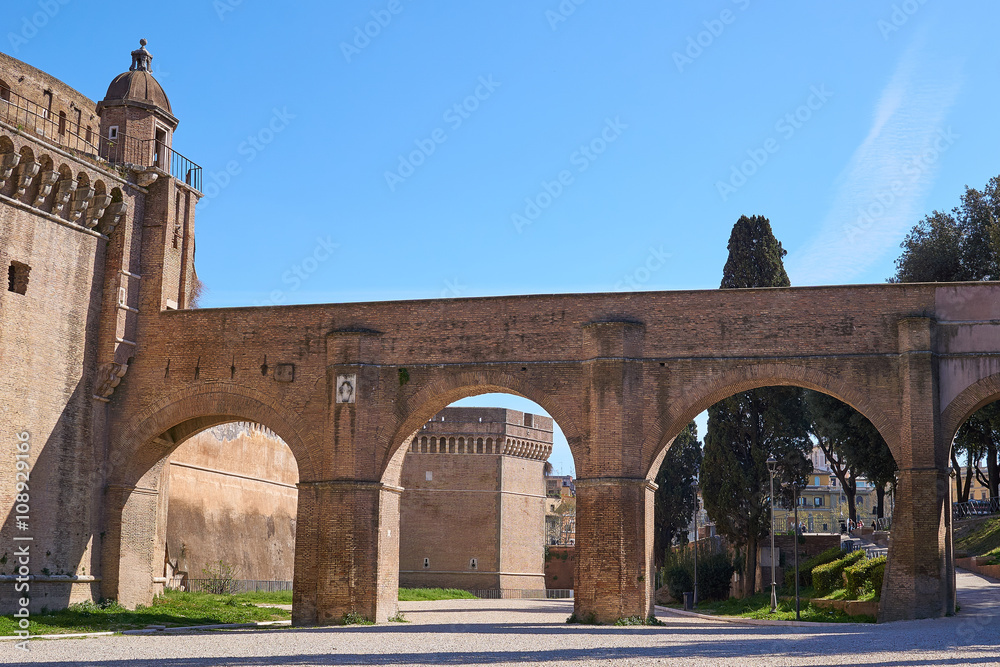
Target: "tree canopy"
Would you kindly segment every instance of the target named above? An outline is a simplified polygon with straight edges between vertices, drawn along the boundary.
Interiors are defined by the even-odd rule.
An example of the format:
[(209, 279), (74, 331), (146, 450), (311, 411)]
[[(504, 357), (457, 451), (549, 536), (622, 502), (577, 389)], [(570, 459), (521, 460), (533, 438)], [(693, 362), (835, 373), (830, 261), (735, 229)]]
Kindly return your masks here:
[(687, 529), (692, 520), (697, 507), (697, 500), (695, 487), (702, 458), (701, 443), (698, 439), (696, 424), (692, 421), (674, 440), (659, 469), (655, 481), (658, 486), (655, 496), (654, 517), (654, 552), (657, 566), (661, 566), (665, 550), (675, 542), (687, 543)]

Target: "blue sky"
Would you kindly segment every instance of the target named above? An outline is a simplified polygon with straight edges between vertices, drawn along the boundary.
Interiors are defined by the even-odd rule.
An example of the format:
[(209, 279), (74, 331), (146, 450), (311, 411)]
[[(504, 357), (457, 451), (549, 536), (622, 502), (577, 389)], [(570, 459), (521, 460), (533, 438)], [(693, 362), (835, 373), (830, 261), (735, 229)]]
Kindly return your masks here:
[[(140, 36), (148, 39), (155, 72), (181, 121), (173, 146), (205, 168), (206, 197), (197, 211), (198, 272), (208, 286), (205, 307), (561, 292), (717, 288), (731, 226), (742, 213), (766, 215), (789, 254), (786, 263), (793, 285), (884, 282), (906, 231), (925, 213), (954, 206), (965, 185), (980, 187), (999, 172), (1000, 124), (995, 122), (1000, 51), (994, 44), (1000, 5), (984, 1), (947, 4), (938, 0), (853, 3), (764, 3), (759, 0), (612, 3), (600, 0), (509, 0), (503, 3), (403, 0), (267, 3), (251, 0), (192, 0), (158, 3), (8, 0), (2, 50), (45, 70), (98, 101), (115, 75), (127, 68)], [(573, 464), (565, 448), (557, 448), (553, 463), (567, 473)]]

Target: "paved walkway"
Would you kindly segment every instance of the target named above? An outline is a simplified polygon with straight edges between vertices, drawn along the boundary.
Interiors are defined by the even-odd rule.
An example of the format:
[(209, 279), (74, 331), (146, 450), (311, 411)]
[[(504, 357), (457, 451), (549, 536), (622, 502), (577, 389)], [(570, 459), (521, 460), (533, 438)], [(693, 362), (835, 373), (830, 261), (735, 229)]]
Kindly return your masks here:
[(962, 613), (952, 618), (877, 625), (835, 625), (820, 628), (743, 626), (711, 620), (664, 616), (666, 627), (619, 627), (566, 625), (564, 621), (573, 608), (570, 601), (476, 600), (400, 603), (410, 623), (363, 627), (226, 631), (174, 636), (122, 636), (31, 642), (29, 654), (16, 651), (12, 642), (0, 642), (0, 663), (42, 665), (104, 667), (248, 665), (258, 667), (277, 665), (527, 665), (549, 663), (580, 665), (821, 665), (825, 666), (910, 665), (1000, 665), (1000, 584), (962, 571), (958, 576)]

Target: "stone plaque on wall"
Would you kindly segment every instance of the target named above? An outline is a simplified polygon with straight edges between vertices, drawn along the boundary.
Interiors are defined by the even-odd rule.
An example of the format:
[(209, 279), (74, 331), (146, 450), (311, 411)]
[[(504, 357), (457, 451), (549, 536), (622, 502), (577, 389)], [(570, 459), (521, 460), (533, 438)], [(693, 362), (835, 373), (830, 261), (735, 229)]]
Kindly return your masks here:
[(336, 403), (355, 403), (357, 390), (357, 377), (354, 373), (349, 375), (337, 375)]
[(294, 382), (294, 377), (295, 365), (290, 363), (281, 363), (276, 366), (274, 373), (274, 379), (279, 382)]

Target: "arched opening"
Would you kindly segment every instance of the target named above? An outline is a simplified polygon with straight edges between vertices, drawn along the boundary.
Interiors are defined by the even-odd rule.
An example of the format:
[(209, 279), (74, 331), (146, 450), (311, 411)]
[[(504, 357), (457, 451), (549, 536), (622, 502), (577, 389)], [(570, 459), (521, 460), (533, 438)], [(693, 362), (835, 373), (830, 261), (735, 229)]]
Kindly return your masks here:
[[(792, 571), (797, 554), (800, 563), (831, 549), (848, 557), (870, 561), (873, 570), (885, 567), (881, 558), (888, 557), (894, 494), (897, 483), (897, 464), (889, 444), (892, 433), (883, 417), (859, 396), (842, 386), (833, 391), (819, 379), (786, 378), (779, 384), (762, 380), (714, 387), (677, 414), (668, 448), (657, 453), (649, 474), (656, 484), (654, 548), (655, 559), (674, 569), (682, 569), (693, 575), (694, 536), (707, 573), (733, 568), (732, 582), (708, 580), (699, 590), (700, 599), (753, 596), (769, 610), (772, 570), (779, 589), (794, 582)], [(882, 573), (872, 576), (872, 591), (844, 591), (844, 597), (881, 596)], [(770, 550), (772, 533), (775, 540), (774, 559)], [(772, 465), (774, 489), (772, 506)]]
[[(1000, 453), (1000, 374), (979, 381), (957, 396), (943, 413), (944, 432), (951, 436), (949, 454), (951, 469), (951, 506), (953, 525), (953, 546), (956, 567), (976, 574), (989, 576), (993, 574), (984, 563), (1000, 562), (1000, 541), (996, 537), (1000, 532)], [(960, 597), (963, 587), (963, 576), (957, 576), (957, 588)]]
[[(205, 564), (221, 561), (236, 568), (233, 586), (287, 588), (295, 576), (292, 567), (298, 508), (296, 482), (311, 471), (311, 457), (293, 415), (283, 414), (268, 397), (246, 390), (208, 391), (196, 388), (163, 400), (144, 413), (148, 416), (116, 436), (111, 444), (114, 466), (108, 476), (102, 560), (102, 595), (129, 607), (148, 603), (168, 586), (204, 587), (203, 579), (220, 579), (217, 568), (206, 577)], [(171, 502), (175, 520), (171, 521)]]
[(185, 441), (169, 456), (163, 472), (167, 498), (164, 575), (167, 587), (191, 591), (224, 592), (291, 591), (293, 577), (298, 471), (294, 455), (281, 438), (267, 428), (252, 422), (230, 422), (204, 430)]
[(411, 418), (424, 421), (394, 455), (383, 476), (383, 483), (399, 488), (399, 529), (382, 532), (398, 534), (398, 586), (402, 589), (429, 588), (455, 588), (473, 592), (478, 597), (513, 598), (571, 597), (573, 588), (575, 529), (574, 459), (565, 434), (544, 406), (518, 395), (469, 387), (426, 401)]

